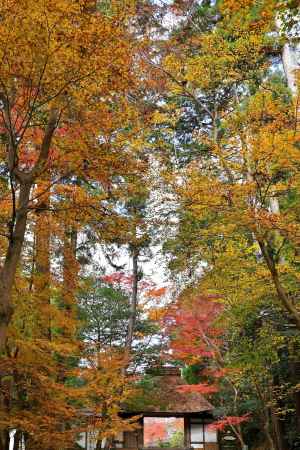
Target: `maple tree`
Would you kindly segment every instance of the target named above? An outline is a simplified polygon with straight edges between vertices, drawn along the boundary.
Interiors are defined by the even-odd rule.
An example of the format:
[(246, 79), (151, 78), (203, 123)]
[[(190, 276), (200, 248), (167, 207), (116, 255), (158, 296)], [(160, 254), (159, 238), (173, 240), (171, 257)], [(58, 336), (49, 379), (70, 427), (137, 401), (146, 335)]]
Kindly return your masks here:
[[(134, 78), (130, 61), (135, 49), (127, 25), (134, 10), (130, 2), (112, 3), (109, 8), (103, 8), (97, 1), (21, 2), (8, 1), (1, 4), (1, 47), (3, 62), (1, 73), (1, 133), (2, 177), (1, 252), (4, 263), (1, 269), (1, 392), (0, 447), (8, 450), (13, 439), (15, 449), (25, 441), (26, 448), (63, 448), (72, 446), (79, 431), (93, 429), (99, 442), (129, 425), (118, 416), (120, 405), (129, 393), (121, 362), (113, 352), (105, 356), (104, 348), (98, 349), (97, 366), (92, 359), (85, 368), (78, 362), (89, 354), (78, 337), (81, 325), (78, 321), (76, 296), (80, 282), (78, 238), (92, 220), (110, 216), (103, 203), (112, 192), (113, 179), (135, 168), (132, 152), (127, 151), (126, 142), (135, 131), (134, 126), (137, 115), (129, 105), (125, 95)], [(85, 410), (89, 411), (88, 419), (81, 412)], [(49, 445), (49, 435), (54, 440)], [(130, 121), (131, 129), (125, 128)], [(120, 132), (114, 137), (117, 128)]]
[(164, 447), (179, 447), (183, 445), (183, 420), (180, 418), (150, 418), (149, 416), (144, 424), (144, 442), (146, 447), (151, 447), (155, 446)]
[[(41, 176), (47, 172), (51, 175), (50, 185), (54, 183), (56, 178), (72, 174), (76, 168), (82, 169), (84, 158), (81, 149), (87, 149), (88, 141), (83, 147), (73, 140), (75, 130), (93, 127), (98, 134), (101, 127), (92, 111), (99, 106), (102, 111), (101, 122), (110, 116), (109, 106), (103, 102), (104, 98), (108, 100), (112, 93), (123, 92), (129, 82), (130, 74), (129, 57), (131, 53), (125, 18), (130, 12), (130, 4), (125, 2), (121, 10), (115, 2), (109, 15), (97, 9), (94, 2), (26, 2), (5, 1), (1, 6), (1, 48), (3, 64), (1, 70), (1, 131), (2, 139), (1, 150), (6, 181), (3, 185), (2, 204), (6, 212), (1, 233), (8, 242), (1, 274), (1, 313), (0, 344), (4, 347), (7, 328), (12, 312), (11, 292), (23, 244), (29, 210), (35, 208), (36, 201), (32, 193), (33, 186)], [(60, 170), (54, 169), (60, 163)], [(112, 61), (111, 54), (115, 55)]]
[[(237, 407), (236, 403), (238, 392), (238, 388), (235, 383), (230, 377), (227, 370), (222, 348), (224, 344), (223, 338), (224, 332), (221, 327), (215, 324), (216, 320), (220, 317), (223, 307), (216, 297), (205, 297), (205, 296), (194, 298), (186, 292), (179, 302), (169, 308), (164, 317), (164, 323), (166, 327), (166, 331), (170, 336), (170, 348), (172, 352), (172, 357), (178, 359), (186, 364), (197, 367), (197, 383), (193, 383), (182, 385), (177, 388), (179, 392), (186, 393), (198, 392), (202, 394), (211, 396), (220, 390), (220, 379), (224, 379), (227, 383), (227, 387), (235, 393), (235, 400), (231, 407), (233, 412), (237, 413)], [(242, 448), (245, 444), (240, 424), (248, 420), (248, 415), (240, 415), (230, 416), (228, 413), (212, 424), (215, 429), (223, 430), (228, 426), (231, 428), (238, 439)]]
[[(285, 361), (280, 359), (293, 339), (291, 335), (287, 337), (279, 321), (278, 312), (272, 311), (271, 303), (267, 308), (267, 299), (263, 299), (261, 305), (244, 308), (242, 304), (229, 310), (228, 305), (224, 311), (223, 299), (206, 296), (200, 296), (191, 291), (185, 291), (181, 296), (179, 301), (170, 308), (165, 317), (165, 325), (170, 335), (171, 357), (177, 359), (188, 366), (183, 372), (188, 384), (179, 387), (180, 392), (198, 392), (209, 397), (215, 406), (215, 420), (210, 427), (223, 431), (229, 428), (236, 436), (242, 447), (246, 441), (253, 444), (256, 439), (253, 435), (250, 442), (247, 434), (251, 435), (251, 428), (256, 428), (266, 439), (270, 448), (277, 448), (282, 437), (281, 421), (288, 413), (283, 401), (290, 401), (293, 390), (292, 380), (288, 378), (284, 368)], [(264, 322), (258, 324), (259, 311), (264, 315)], [(278, 384), (278, 377), (282, 381)], [(278, 355), (279, 348), (282, 353)]]

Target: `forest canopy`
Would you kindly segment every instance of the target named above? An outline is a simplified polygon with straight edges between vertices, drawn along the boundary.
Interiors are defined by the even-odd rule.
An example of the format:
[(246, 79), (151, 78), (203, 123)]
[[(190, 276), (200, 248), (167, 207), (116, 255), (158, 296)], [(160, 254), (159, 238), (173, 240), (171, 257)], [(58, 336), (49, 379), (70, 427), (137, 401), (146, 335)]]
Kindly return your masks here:
[[(156, 382), (160, 368), (177, 368), (181, 374), (178, 398), (203, 398), (203, 404), (212, 405), (208, 423), (203, 426), (202, 436), (219, 436), (216, 450), (229, 448), (223, 438), (229, 433), (237, 450), (291, 450), (300, 448), (300, 118), (300, 4), (295, 0), (0, 0), (0, 450), (71, 450), (87, 448), (84, 439), (91, 439), (90, 449), (117, 448), (124, 433), (139, 433), (142, 417), (126, 415), (126, 404), (141, 411), (148, 404), (162, 409), (164, 387)], [(175, 415), (167, 427), (154, 420), (145, 437), (147, 445), (186, 447), (185, 423)]]

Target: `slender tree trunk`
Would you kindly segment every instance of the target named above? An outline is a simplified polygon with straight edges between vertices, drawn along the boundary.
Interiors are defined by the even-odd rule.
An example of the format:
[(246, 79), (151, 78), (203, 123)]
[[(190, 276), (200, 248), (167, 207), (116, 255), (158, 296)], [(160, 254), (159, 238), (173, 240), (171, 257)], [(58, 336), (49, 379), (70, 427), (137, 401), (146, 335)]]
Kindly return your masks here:
[(272, 278), (279, 299), (284, 307), (290, 314), (294, 320), (299, 331), (300, 329), (300, 315), (298, 311), (295, 307), (292, 302), (289, 298), (285, 290), (280, 281), (279, 276), (274, 260), (272, 256), (269, 252), (265, 242), (259, 239), (257, 239), (263, 256)]
[[(127, 332), (124, 352), (125, 360), (125, 365), (122, 370), (122, 373), (125, 374), (130, 360), (130, 355), (132, 347), (134, 332), (136, 321), (137, 310), (138, 300), (138, 285), (139, 279), (138, 266), (139, 248), (136, 246), (132, 246), (132, 291), (130, 309), (130, 314)], [(112, 446), (112, 439), (107, 439), (105, 444), (105, 448), (108, 448)], [(101, 442), (100, 439), (97, 443), (97, 450), (98, 450), (98, 444), (100, 450), (101, 446)]]
[(245, 446), (245, 442), (243, 438), (243, 434), (241, 430), (241, 428), (238, 424), (238, 426), (232, 426), (230, 427), (233, 433), (236, 437), (238, 441), (240, 449), (243, 450)]
[(273, 439), (271, 434), (269, 430), (269, 425), (268, 421), (265, 425), (264, 430), (264, 434), (265, 432), (266, 439), (268, 443), (268, 450), (278, 450), (275, 447)]
[(34, 285), (36, 296), (36, 303), (40, 305), (39, 312), (40, 317), (38, 319), (42, 321), (41, 331), (45, 337), (51, 340), (51, 315), (49, 310), (50, 308), (50, 219), (49, 215), (50, 199), (50, 193), (48, 189), (50, 179), (45, 182), (40, 183), (37, 189), (37, 195), (45, 191), (47, 192), (41, 196), (37, 208), (35, 228), (35, 260)]
[[(283, 68), (285, 73), (287, 84), (294, 98), (297, 99), (298, 95), (297, 78), (296, 71), (300, 69), (300, 62), (298, 59), (298, 54), (300, 49), (300, 45), (296, 42), (292, 43), (287, 41), (283, 46), (281, 55)], [(270, 209), (272, 213), (276, 214), (280, 214), (280, 209), (278, 200), (275, 196), (270, 199)], [(276, 20), (276, 25), (279, 32), (281, 32), (282, 26), (281, 20)], [(296, 109), (296, 121), (298, 111)], [(298, 101), (295, 102), (298, 103)]]
[(62, 290), (63, 303), (66, 310), (70, 314), (72, 313), (74, 305), (74, 296), (78, 283), (78, 278), (79, 266), (78, 262), (76, 258), (77, 236), (77, 232), (75, 228), (71, 225), (65, 224), (65, 227), (63, 241), (63, 292)]
[(282, 59), (283, 67), (285, 72), (287, 83), (294, 97), (298, 96), (297, 95), (297, 78), (296, 71), (300, 69), (300, 62), (298, 59), (298, 54), (300, 47), (299, 43), (293, 42), (295, 43), (288, 42), (284, 44), (282, 54)]
[[(267, 407), (263, 407), (262, 411), (261, 412), (262, 430), (265, 436), (266, 440), (268, 444), (268, 450), (278, 450), (275, 446), (275, 445), (272, 434), (270, 430), (270, 417), (269, 410)], [(259, 395), (264, 404), (267, 403), (265, 399), (259, 388)]]
[(132, 347), (134, 332), (136, 321), (137, 308), (138, 300), (138, 263), (139, 249), (135, 246), (132, 251), (132, 292), (130, 310), (130, 316), (128, 325), (128, 329), (126, 338), (125, 353), (128, 358)]
[(284, 447), (283, 439), (282, 424), (280, 421), (273, 408), (271, 408), (271, 415), (272, 427), (274, 432), (274, 436), (277, 450), (286, 450)]

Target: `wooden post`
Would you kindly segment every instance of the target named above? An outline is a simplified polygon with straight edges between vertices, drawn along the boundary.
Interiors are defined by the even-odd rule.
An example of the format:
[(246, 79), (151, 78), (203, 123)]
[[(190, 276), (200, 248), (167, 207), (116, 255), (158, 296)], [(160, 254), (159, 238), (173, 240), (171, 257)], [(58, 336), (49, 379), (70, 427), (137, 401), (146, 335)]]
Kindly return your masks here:
[(190, 429), (190, 419), (188, 416), (184, 416), (184, 444), (186, 448), (190, 448), (191, 446)]

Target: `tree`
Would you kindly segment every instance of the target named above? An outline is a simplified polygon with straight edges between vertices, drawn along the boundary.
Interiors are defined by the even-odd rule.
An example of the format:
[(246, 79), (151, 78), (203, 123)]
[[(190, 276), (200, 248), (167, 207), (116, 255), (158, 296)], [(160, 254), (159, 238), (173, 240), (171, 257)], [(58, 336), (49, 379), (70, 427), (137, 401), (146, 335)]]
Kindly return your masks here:
[[(1, 131), (2, 177), (1, 252), (4, 262), (0, 276), (1, 322), (1, 346), (3, 353), (1, 364), (1, 449), (8, 450), (10, 432), (16, 429), (14, 445), (26, 439), (26, 448), (59, 448), (72, 446), (77, 433), (92, 427), (101, 439), (129, 425), (118, 417), (119, 406), (130, 393), (121, 371), (122, 365), (115, 354), (98, 354), (96, 368), (93, 360), (84, 368), (79, 363), (87, 354), (77, 336), (80, 327), (77, 316), (76, 293), (79, 285), (80, 269), (77, 258), (79, 244), (76, 236), (87, 229), (87, 222), (111, 215), (105, 205), (115, 179), (135, 165), (126, 143), (135, 132), (134, 128), (137, 115), (129, 105), (125, 94), (134, 83), (131, 61), (135, 48), (127, 24), (134, 11), (130, 2), (114, 3), (105, 8), (95, 2), (9, 2), (1, 6), (1, 35), (3, 55), (1, 78), (2, 99)], [(82, 415), (82, 410), (90, 410), (90, 416)], [(49, 444), (49, 434), (55, 440)], [(105, 415), (99, 420), (99, 411)], [(12, 317), (12, 305), (16, 311)]]
[[(291, 12), (289, 3), (220, 1), (211, 16), (206, 3), (190, 10), (194, 21), (184, 20), (177, 28), (177, 40), (184, 36), (180, 50), (170, 52), (159, 67), (169, 80), (166, 99), (161, 112), (155, 116), (155, 126), (159, 134), (157, 142), (170, 152), (170, 158), (166, 165), (165, 181), (173, 188), (174, 200), (177, 204), (170, 235), (165, 244), (165, 250), (173, 273), (179, 273), (179, 290), (191, 285), (199, 292), (222, 297), (225, 310), (232, 319), (235, 311), (248, 313), (259, 304), (260, 308), (255, 310), (257, 322), (264, 313), (263, 303), (269, 301), (288, 329), (299, 328), (297, 243), (298, 223), (295, 213), (298, 208), (298, 183), (296, 174), (298, 165), (296, 116), (291, 94), (285, 83), (278, 58), (282, 44), (274, 32), (278, 15), (285, 17), (287, 29)], [(268, 405), (274, 408), (273, 398), (258, 398), (262, 386), (268, 386), (271, 397), (279, 386), (276, 365), (284, 364), (284, 357), (277, 351), (278, 339), (286, 345), (295, 341), (293, 332), (286, 337), (285, 332), (273, 324), (268, 331), (258, 328), (250, 343), (246, 339), (241, 346), (234, 342), (242, 356), (238, 368), (249, 379), (260, 378), (256, 395), (260, 409), (266, 411), (266, 417), (260, 419), (261, 424), (278, 418), (278, 413), (272, 414)], [(251, 357), (252, 341), (262, 350), (255, 364), (261, 373), (256, 373), (255, 365), (247, 372), (246, 367)], [(271, 432), (268, 446), (282, 447), (275, 434), (276, 424), (267, 423), (266, 435)], [(231, 334), (224, 337), (230, 359)], [(285, 410), (291, 399), (290, 395), (286, 398), (281, 406)], [(290, 361), (298, 356), (295, 350), (287, 356)], [(271, 329), (274, 334), (274, 339), (267, 340)], [(239, 333), (243, 333), (244, 324), (240, 324)], [(172, 177), (168, 172), (172, 166), (174, 170)], [(272, 207), (277, 201), (278, 207), (276, 212)], [(237, 380), (243, 391), (245, 386)]]
[[(109, 99), (111, 92), (124, 92), (130, 79), (129, 55), (133, 54), (129, 48), (129, 36), (125, 28), (130, 5), (125, 3), (121, 10), (114, 4), (110, 13), (95, 9), (92, 2), (70, 2), (62, 0), (54, 5), (52, 1), (44, 2), (23, 2), (5, 1), (1, 7), (1, 24), (0, 37), (2, 44), (1, 95), (2, 167), (4, 190), (2, 201), (6, 211), (1, 234), (8, 242), (0, 275), (1, 320), (0, 329), (0, 347), (4, 348), (7, 330), (13, 311), (11, 293), (22, 249), (29, 210), (36, 208), (36, 201), (31, 195), (34, 184), (47, 172), (52, 174), (51, 185), (56, 182), (55, 177), (69, 174), (82, 165), (82, 159), (76, 160), (81, 151), (76, 142), (67, 139), (73, 127), (80, 124), (82, 130), (89, 126), (97, 127), (94, 115), (90, 116), (88, 111), (93, 111), (100, 102), (104, 114), (109, 117), (109, 107), (103, 107), (103, 98)], [(59, 163), (64, 168), (56, 174), (54, 168)], [(58, 132), (58, 128), (64, 131), (64, 137)], [(112, 61), (111, 54), (116, 55)]]
[[(164, 289), (158, 290), (152, 283), (143, 281), (140, 286), (140, 301), (135, 314), (135, 323), (133, 331), (133, 340), (129, 355), (124, 354), (128, 333), (128, 325), (131, 319), (131, 302), (132, 276), (117, 272), (110, 275), (105, 275), (98, 280), (88, 279), (80, 295), (80, 312), (83, 322), (82, 337), (92, 352), (105, 350), (109, 352), (116, 353), (123, 356), (125, 366), (129, 365), (130, 371), (138, 371), (154, 364), (159, 360), (162, 345), (159, 324), (151, 316), (156, 307), (157, 300), (164, 294)], [(151, 303), (150, 308), (147, 303)]]
[[(172, 354), (172, 358), (178, 359), (190, 365), (196, 365), (198, 382), (189, 384), (183, 385), (177, 389), (181, 392), (197, 392), (207, 395), (212, 395), (220, 390), (220, 379), (224, 379), (227, 386), (234, 394), (234, 401), (227, 405), (227, 410), (223, 417), (219, 417), (219, 420), (213, 425), (218, 429), (224, 429), (227, 425), (231, 428), (239, 441), (241, 448), (245, 445), (243, 434), (241, 430), (240, 424), (249, 419), (247, 415), (238, 415), (238, 397), (239, 391), (236, 384), (227, 373), (226, 364), (223, 353), (223, 339), (224, 331), (214, 323), (220, 316), (223, 308), (217, 297), (209, 296), (194, 297), (186, 292), (186, 295), (169, 308), (164, 318), (164, 322), (166, 327), (166, 331), (170, 337), (170, 347)], [(235, 414), (233, 417), (230, 412)]]

